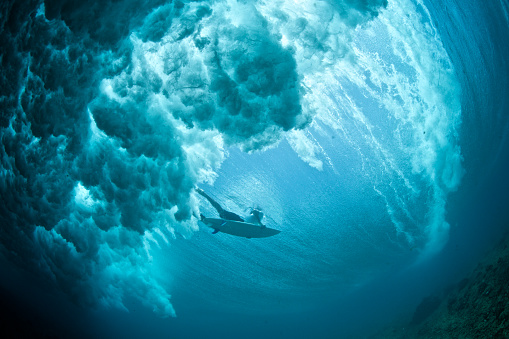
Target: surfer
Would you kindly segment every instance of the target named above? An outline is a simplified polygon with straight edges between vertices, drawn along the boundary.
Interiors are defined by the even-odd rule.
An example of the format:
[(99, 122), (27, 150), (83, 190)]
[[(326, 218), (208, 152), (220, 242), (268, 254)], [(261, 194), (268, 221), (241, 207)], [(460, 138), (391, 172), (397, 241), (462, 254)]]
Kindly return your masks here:
[(195, 188), (196, 192), (208, 200), (211, 205), (216, 209), (219, 214), (220, 218), (210, 218), (206, 217), (202, 214), (200, 214), (200, 220), (207, 226), (215, 230), (211, 233), (214, 234), (220, 232), (232, 235), (248, 238), (263, 238), (272, 236), (281, 232), (278, 230), (266, 227), (262, 222), (264, 216), (262, 211), (258, 208), (253, 208), (250, 214), (245, 220), (240, 216), (221, 207), (219, 203), (213, 199), (200, 188)]
[(218, 203), (204, 192), (201, 188), (196, 188), (196, 191), (210, 202), (211, 205), (216, 209), (219, 214), (220, 218), (227, 220), (237, 221), (244, 222), (244, 219), (242, 218), (238, 215), (232, 212), (226, 210), (221, 207), (219, 203)]
[(247, 217), (245, 221), (249, 223), (261, 225), (259, 226), (264, 227), (266, 226), (262, 223), (262, 220), (264, 216), (263, 212), (261, 210), (257, 208), (253, 208), (251, 211), (250, 215)]

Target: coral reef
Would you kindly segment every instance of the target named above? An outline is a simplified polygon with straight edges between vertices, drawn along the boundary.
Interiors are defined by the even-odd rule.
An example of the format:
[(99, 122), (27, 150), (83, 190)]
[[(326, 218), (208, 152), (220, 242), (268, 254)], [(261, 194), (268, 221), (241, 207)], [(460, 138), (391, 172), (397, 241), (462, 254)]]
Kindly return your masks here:
[(423, 299), (416, 309), (411, 322), (401, 326), (390, 326), (372, 338), (509, 338), (509, 237), (505, 237), (503, 241), (498, 245), (482, 260), (468, 277), (463, 279), (454, 286), (444, 289), (440, 296), (430, 296)]

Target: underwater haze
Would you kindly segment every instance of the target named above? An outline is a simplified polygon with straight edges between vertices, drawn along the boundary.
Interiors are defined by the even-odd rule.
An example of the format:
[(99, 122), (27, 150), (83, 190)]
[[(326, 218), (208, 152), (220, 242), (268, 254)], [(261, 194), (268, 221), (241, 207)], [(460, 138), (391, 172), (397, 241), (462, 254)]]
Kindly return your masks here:
[[(509, 227), (509, 4), (507, 0), (319, 0), (213, 0), (209, 1), (133, 0), (4, 0), (0, 5), (0, 281), (3, 322), (26, 337), (163, 338), (364, 338), (401, 317), (410, 316), (423, 298), (463, 278)], [(265, 225), (282, 232), (269, 238), (249, 239), (211, 230), (200, 221), (200, 214), (217, 218), (217, 210), (195, 190), (199, 187), (229, 211), (246, 217), (253, 208), (263, 209)]]

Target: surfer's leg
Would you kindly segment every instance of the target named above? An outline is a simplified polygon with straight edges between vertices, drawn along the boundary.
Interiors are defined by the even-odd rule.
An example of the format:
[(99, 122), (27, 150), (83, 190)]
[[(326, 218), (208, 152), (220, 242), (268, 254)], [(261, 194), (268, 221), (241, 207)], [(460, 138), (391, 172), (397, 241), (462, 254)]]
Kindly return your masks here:
[(224, 210), (218, 203), (205, 193), (202, 189), (198, 188), (194, 189), (201, 195), (208, 200), (211, 205), (216, 209), (219, 214), (221, 214), (225, 211)]

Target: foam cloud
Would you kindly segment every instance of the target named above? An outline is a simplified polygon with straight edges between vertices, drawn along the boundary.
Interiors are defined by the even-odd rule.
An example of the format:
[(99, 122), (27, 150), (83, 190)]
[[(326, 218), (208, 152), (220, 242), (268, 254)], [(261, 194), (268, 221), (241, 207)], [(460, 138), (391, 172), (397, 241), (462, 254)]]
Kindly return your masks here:
[[(294, 58), (290, 50), (284, 49), (279, 42), (266, 28), (265, 19), (260, 16), (253, 4), (215, 4), (212, 8), (200, 3), (189, 5), (180, 17), (174, 17), (164, 33), (160, 31), (153, 33), (151, 19), (132, 35), (134, 67), (128, 77), (146, 80), (145, 87), (151, 87), (154, 93), (160, 94), (158, 99), (166, 112), (181, 120), (189, 127), (197, 126), (201, 129), (214, 129), (220, 131), (228, 145), (237, 145), (246, 150), (260, 149), (277, 141), (281, 131), (303, 127), (309, 119), (302, 116), (300, 101), (301, 88)], [(174, 5), (166, 5), (154, 11), (165, 13), (175, 12)], [(239, 13), (250, 12), (239, 24)]]

